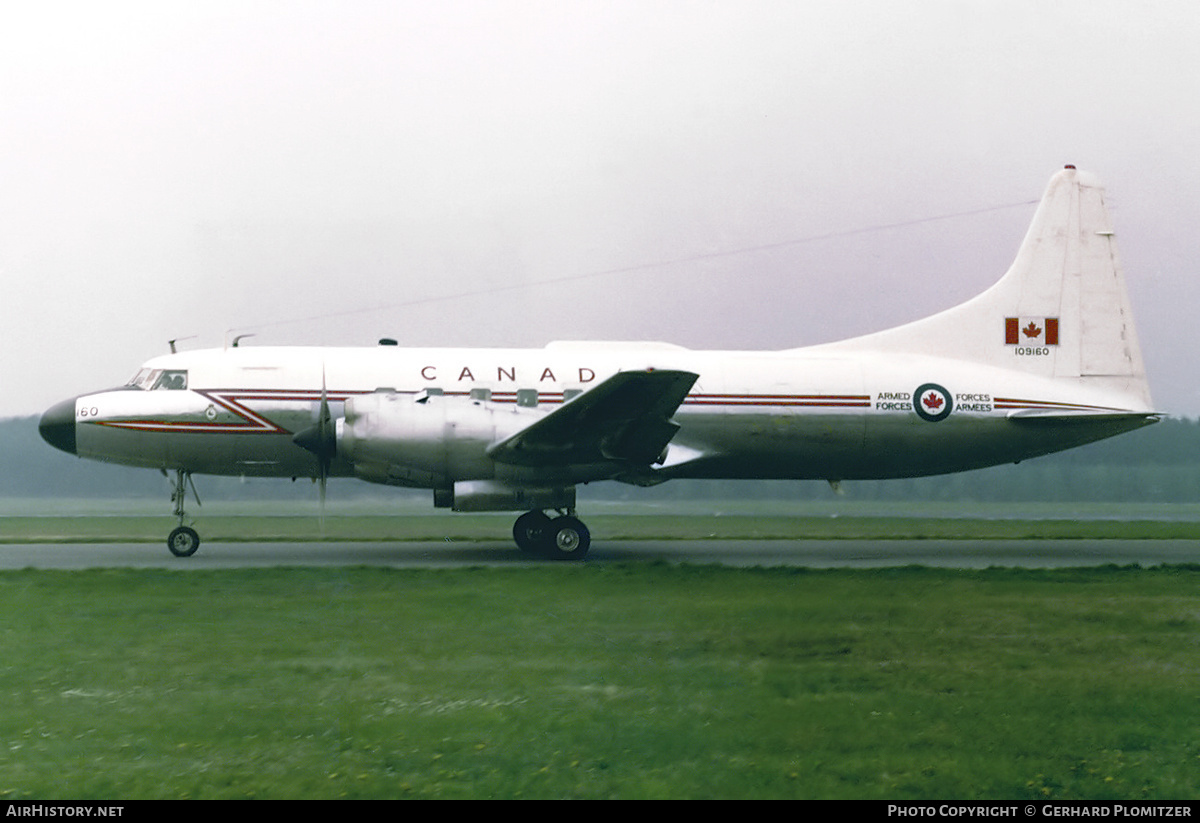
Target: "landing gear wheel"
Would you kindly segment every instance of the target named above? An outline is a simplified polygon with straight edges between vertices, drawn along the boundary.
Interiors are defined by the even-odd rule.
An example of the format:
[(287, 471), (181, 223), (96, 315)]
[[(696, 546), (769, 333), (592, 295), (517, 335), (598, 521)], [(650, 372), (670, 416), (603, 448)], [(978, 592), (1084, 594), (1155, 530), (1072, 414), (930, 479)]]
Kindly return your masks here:
[(521, 515), (516, 521), (513, 528), (513, 534), (514, 540), (521, 551), (528, 554), (540, 554), (544, 543), (544, 535), (551, 522), (550, 518), (541, 511), (534, 510)]
[(582, 522), (571, 516), (563, 516), (552, 520), (543, 532), (542, 543), (542, 550), (548, 558), (558, 560), (582, 560), (587, 555), (590, 545), (590, 532)]
[(188, 527), (181, 526), (173, 530), (168, 537), (167, 545), (172, 554), (178, 557), (189, 557), (196, 552), (200, 544), (200, 539), (196, 531)]

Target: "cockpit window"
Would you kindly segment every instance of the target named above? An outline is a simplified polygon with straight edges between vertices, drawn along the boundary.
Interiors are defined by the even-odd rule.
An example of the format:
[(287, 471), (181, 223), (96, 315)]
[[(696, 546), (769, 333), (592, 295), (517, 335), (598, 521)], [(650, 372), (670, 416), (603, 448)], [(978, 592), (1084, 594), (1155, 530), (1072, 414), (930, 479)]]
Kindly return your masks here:
[(187, 388), (187, 372), (183, 370), (176, 371), (164, 370), (155, 382), (153, 386), (154, 390), (183, 390)]
[(187, 388), (187, 370), (177, 370), (142, 369), (131, 379), (127, 385), (145, 390), (182, 390)]

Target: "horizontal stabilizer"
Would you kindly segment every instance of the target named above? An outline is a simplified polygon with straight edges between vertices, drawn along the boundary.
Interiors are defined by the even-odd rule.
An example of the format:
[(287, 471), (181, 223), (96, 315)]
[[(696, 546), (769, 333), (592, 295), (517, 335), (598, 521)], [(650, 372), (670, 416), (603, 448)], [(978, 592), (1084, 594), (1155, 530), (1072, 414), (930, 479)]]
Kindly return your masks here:
[(1011, 412), (1006, 417), (1011, 420), (1028, 421), (1076, 420), (1103, 420), (1107, 419), (1116, 420), (1143, 421), (1146, 425), (1156, 422), (1162, 417), (1162, 413), (1132, 412), (1116, 410), (1090, 409), (1049, 409), (1024, 409)]
[(648, 466), (658, 460), (679, 427), (671, 418), (698, 378), (698, 374), (682, 371), (649, 371), (620, 372), (517, 433), (489, 447), (487, 454), (498, 462), (535, 467), (575, 465), (615, 461)]

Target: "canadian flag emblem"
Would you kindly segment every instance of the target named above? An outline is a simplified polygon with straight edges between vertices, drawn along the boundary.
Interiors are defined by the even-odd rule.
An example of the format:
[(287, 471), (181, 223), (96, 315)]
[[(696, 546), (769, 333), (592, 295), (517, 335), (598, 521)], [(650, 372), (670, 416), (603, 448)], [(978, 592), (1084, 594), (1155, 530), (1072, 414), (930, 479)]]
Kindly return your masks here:
[(1059, 318), (1007, 317), (1005, 321), (1005, 345), (1035, 344), (1047, 346), (1059, 344)]

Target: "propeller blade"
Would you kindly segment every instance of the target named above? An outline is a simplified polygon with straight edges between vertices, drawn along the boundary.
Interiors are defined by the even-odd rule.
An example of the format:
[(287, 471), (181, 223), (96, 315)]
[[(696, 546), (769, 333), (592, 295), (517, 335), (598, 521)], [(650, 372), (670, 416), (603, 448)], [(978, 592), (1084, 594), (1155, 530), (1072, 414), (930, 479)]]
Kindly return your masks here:
[(327, 475), (333, 459), (337, 454), (336, 432), (329, 405), (326, 390), (323, 383), (318, 418), (315, 424), (294, 434), (293, 442), (317, 456), (321, 474)]
[(323, 370), (320, 404), (316, 424), (293, 435), (293, 442), (312, 453), (317, 459), (317, 474), (316, 479), (319, 485), (319, 497), (321, 509), (322, 529), (324, 525), (324, 512), (327, 489), (327, 481), (330, 473), (332, 461), (337, 452), (336, 431), (328, 400), (325, 376)]
[(336, 440), (333, 423), (328, 401), (325, 372), (323, 367), (322, 376), (321, 400), (317, 426), (321, 451), (317, 453), (318, 467), (320, 526), (323, 536), (325, 528), (325, 508), (327, 489), (327, 482), (333, 456), (336, 454)]

